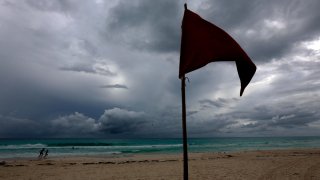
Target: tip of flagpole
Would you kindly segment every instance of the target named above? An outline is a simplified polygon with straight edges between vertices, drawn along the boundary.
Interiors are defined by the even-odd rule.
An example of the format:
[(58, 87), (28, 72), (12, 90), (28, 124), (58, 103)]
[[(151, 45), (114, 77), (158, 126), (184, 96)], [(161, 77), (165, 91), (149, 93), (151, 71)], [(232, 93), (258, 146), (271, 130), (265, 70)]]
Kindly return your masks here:
[(184, 6), (185, 10), (187, 10), (187, 3), (185, 3)]

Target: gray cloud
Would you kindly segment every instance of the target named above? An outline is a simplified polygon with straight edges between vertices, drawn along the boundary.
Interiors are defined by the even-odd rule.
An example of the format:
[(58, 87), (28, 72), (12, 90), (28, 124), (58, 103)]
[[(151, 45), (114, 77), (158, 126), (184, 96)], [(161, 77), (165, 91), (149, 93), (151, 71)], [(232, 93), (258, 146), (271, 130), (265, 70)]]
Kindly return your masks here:
[(112, 109), (106, 110), (99, 120), (101, 123), (101, 131), (106, 132), (104, 133), (119, 134), (134, 134), (136, 130), (142, 129), (143, 126), (147, 121), (143, 112), (138, 112), (125, 110), (125, 109), (114, 108)]
[[(0, 100), (0, 137), (73, 137), (77, 136), (98, 137), (181, 137), (181, 105), (180, 82), (178, 78), (180, 35), (184, 1), (173, 1), (165, 0), (156, 2), (144, 0), (122, 1), (76, 1), (72, 0), (60, 1), (17, 1), (13, 0), (0, 2)], [(188, 2), (188, 8), (194, 11), (204, 18), (223, 28), (237, 40), (257, 65), (258, 70), (245, 92), (244, 97), (239, 98), (239, 79), (234, 62), (212, 63), (203, 68), (187, 74), (191, 82), (187, 84), (187, 95), (188, 125), (190, 137), (213, 136), (319, 135), (320, 114), (317, 109), (320, 105), (319, 26), (319, 2), (315, 0), (302, 1), (298, 0), (269, 1), (255, 0), (235, 1), (212, 1), (202, 0)], [(103, 88), (116, 88), (129, 89), (128, 91), (107, 90)]]
[[(170, 113), (166, 112), (165, 114), (154, 115), (147, 114), (143, 112), (137, 111), (128, 110), (123, 108), (113, 108), (109, 109), (106, 109), (100, 117), (95, 119), (84, 115), (80, 113), (76, 112), (69, 115), (61, 116), (50, 121), (50, 125), (44, 130), (48, 131), (48, 135), (55, 137), (105, 137), (103, 136), (112, 137), (147, 137), (164, 137), (162, 136), (171, 137), (179, 137), (181, 129), (177, 129), (180, 125), (180, 118), (178, 114), (172, 112)], [(177, 119), (179, 121), (173, 121), (173, 119)]]
[[(294, 47), (295, 43), (305, 40), (309, 40), (319, 36), (319, 30), (320, 24), (318, 20), (320, 19), (320, 14), (316, 8), (320, 6), (319, 1), (314, 0), (306, 1), (296, 0), (292, 1), (288, 0), (278, 1), (253, 1), (247, 0), (240, 3), (234, 0), (230, 1), (213, 1), (207, 2), (208, 9), (205, 10), (204, 15), (214, 22), (224, 28), (229, 32), (247, 49), (250, 56), (256, 61), (268, 61), (274, 58), (282, 57), (284, 55)], [(228, 7), (227, 11), (222, 7)]]
[(219, 99), (213, 100), (207, 99), (201, 100), (198, 102), (202, 105), (204, 106), (202, 107), (207, 107), (207, 105), (208, 105), (219, 108), (226, 106), (235, 101), (237, 101), (237, 98), (227, 99), (221, 98), (217, 98)]
[(179, 12), (179, 1), (172, 1), (168, 0), (153, 2), (146, 0), (141, 0), (137, 1), (120, 1), (116, 6), (111, 9), (111, 17), (108, 26), (107, 37), (123, 43), (123, 45), (128, 45), (132, 48), (142, 50), (161, 52), (167, 52), (178, 51), (180, 46), (180, 28), (181, 8)]
[(190, 116), (194, 114), (198, 113), (198, 111), (187, 111), (187, 114), (185, 115)]
[(59, 0), (55, 1), (45, 0), (40, 1), (34, 0), (27, 0), (26, 2), (32, 7), (38, 10), (45, 11), (43, 12), (50, 11), (66, 12), (77, 7), (77, 5), (76, 1), (70, 0)]
[(115, 84), (111, 85), (103, 85), (99, 87), (101, 88), (105, 88), (110, 89), (108, 88), (115, 89), (127, 89), (129, 88), (125, 85), (119, 84)]
[(205, 100), (200, 100), (199, 102), (202, 104), (208, 105), (208, 104), (212, 106), (219, 107), (223, 107), (224, 103), (223, 102), (208, 100), (209, 99)]
[(91, 134), (97, 134), (98, 132), (99, 125), (95, 120), (80, 113), (76, 112), (75, 113), (70, 115), (58, 117), (58, 118), (51, 121), (52, 127), (52, 128), (57, 136), (66, 137), (85, 137)]
[(84, 66), (76, 65), (78, 66), (68, 67), (62, 67), (58, 69), (65, 71), (82, 72), (91, 74), (95, 74), (107, 76), (115, 76), (116, 74), (116, 73), (111, 71), (107, 66), (101, 67), (100, 67), (96, 65), (92, 66), (88, 65), (90, 66), (82, 65)]
[(1, 138), (5, 138), (30, 137), (37, 137), (41, 136), (44, 132), (43, 129), (40, 124), (34, 121), (27, 119), (14, 117), (10, 116), (6, 116), (0, 115), (0, 136)]

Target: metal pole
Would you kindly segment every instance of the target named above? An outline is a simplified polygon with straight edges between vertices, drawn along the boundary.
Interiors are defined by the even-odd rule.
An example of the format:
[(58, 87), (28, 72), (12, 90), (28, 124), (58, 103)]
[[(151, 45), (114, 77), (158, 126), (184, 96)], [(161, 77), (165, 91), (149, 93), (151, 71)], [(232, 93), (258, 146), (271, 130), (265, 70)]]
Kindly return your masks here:
[(184, 173), (184, 180), (188, 180), (188, 152), (187, 137), (187, 133), (186, 116), (186, 110), (185, 93), (185, 75), (183, 75), (183, 77), (181, 79), (181, 85), (182, 103), (182, 119), (183, 137), (183, 155)]

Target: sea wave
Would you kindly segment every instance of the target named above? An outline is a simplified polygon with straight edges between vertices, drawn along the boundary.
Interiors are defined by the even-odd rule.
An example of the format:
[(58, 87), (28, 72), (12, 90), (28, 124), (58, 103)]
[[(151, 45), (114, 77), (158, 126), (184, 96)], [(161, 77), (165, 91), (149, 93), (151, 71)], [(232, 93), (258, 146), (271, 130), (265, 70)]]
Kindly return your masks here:
[(43, 148), (48, 146), (45, 144), (38, 143), (36, 144), (23, 144), (7, 145), (0, 145), (0, 149), (28, 149), (39, 148)]
[(71, 142), (73, 143), (50, 143), (49, 142), (48, 147), (71, 147), (75, 146), (73, 147), (82, 146), (97, 146), (95, 147), (100, 146), (112, 146), (115, 144), (111, 143), (99, 143), (91, 142), (93, 143), (89, 142), (75, 142), (77, 143)]
[(178, 147), (182, 147), (182, 144), (168, 144), (144, 145), (133, 145), (127, 144), (109, 143), (52, 143), (47, 145), (49, 146), (47, 147), (54, 148), (62, 148), (66, 147), (67, 148), (71, 147), (78, 148), (93, 148), (110, 149), (119, 148), (124, 149), (139, 148), (143, 149), (148, 148), (165, 148)]

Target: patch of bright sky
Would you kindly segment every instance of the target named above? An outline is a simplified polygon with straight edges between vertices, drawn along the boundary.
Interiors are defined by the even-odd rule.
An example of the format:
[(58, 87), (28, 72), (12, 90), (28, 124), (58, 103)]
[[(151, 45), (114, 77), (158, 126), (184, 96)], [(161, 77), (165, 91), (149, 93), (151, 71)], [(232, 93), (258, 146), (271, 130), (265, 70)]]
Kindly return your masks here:
[(265, 26), (271, 29), (276, 29), (280, 30), (285, 28), (286, 27), (285, 23), (279, 20), (273, 20), (268, 19), (264, 20), (264, 22)]
[(316, 51), (320, 51), (320, 36), (318, 39), (306, 42), (304, 44), (308, 49)]

